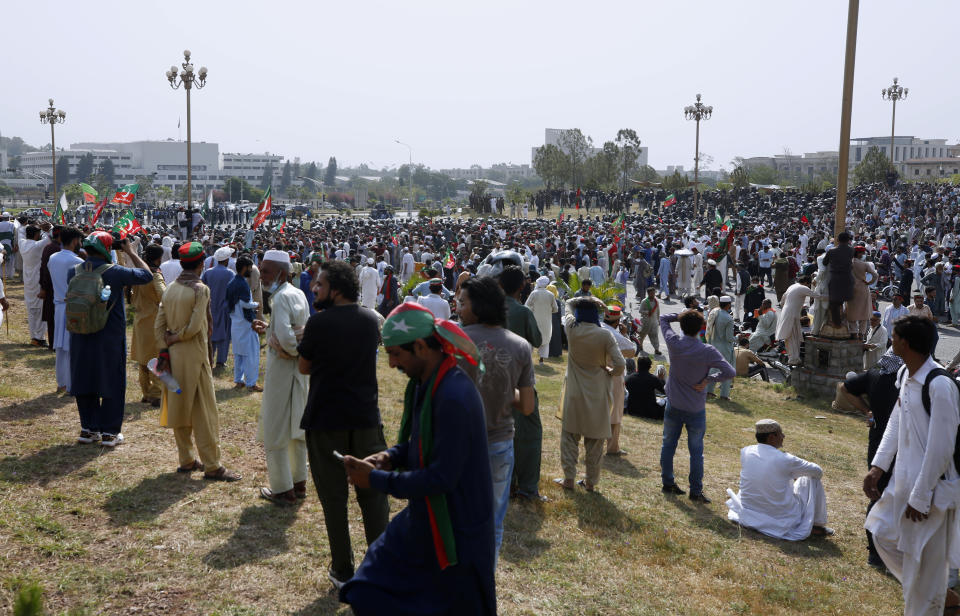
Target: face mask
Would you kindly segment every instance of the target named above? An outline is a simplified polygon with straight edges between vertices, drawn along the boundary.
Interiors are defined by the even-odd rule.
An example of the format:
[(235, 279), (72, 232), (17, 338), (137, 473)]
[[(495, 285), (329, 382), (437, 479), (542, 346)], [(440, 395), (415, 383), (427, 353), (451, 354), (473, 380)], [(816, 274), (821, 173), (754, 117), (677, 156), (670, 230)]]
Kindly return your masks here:
[(274, 294), (279, 287), (280, 286), (279, 281), (275, 280), (268, 288), (267, 291), (270, 295)]

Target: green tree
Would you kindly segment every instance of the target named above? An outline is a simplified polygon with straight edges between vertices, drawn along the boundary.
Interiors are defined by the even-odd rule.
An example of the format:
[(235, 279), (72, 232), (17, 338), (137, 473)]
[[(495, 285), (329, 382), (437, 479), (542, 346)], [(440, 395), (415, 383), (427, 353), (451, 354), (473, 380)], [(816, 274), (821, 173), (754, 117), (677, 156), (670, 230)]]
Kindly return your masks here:
[(325, 186), (333, 187), (336, 183), (336, 179), (338, 168), (336, 158), (332, 156), (329, 159), (325, 172), (324, 182)]
[(18, 154), (17, 156), (11, 156), (8, 160), (8, 167), (12, 170), (18, 170), (21, 166), (21, 158)]
[(735, 189), (739, 189), (748, 188), (750, 181), (750, 174), (744, 166), (741, 165), (736, 167), (730, 175), (730, 182)]
[(237, 202), (244, 200), (253, 201), (252, 194), (253, 188), (245, 179), (234, 177), (228, 177), (224, 182), (223, 189), (230, 201)]
[(527, 198), (526, 192), (522, 187), (519, 182), (512, 182), (505, 191), (506, 198), (508, 202), (513, 203), (521, 204), (525, 202)]
[(161, 200), (165, 205), (167, 201), (171, 199), (173, 195), (173, 191), (170, 187), (165, 185), (161, 185), (156, 189), (157, 197), (160, 201)]
[(749, 168), (748, 173), (749, 181), (753, 183), (765, 185), (774, 184), (778, 181), (778, 175), (775, 169), (769, 166), (763, 165), (757, 165)]
[(584, 181), (585, 177), (584, 172), (586, 162), (590, 156), (593, 145), (592, 138), (584, 135), (579, 128), (564, 130), (560, 138), (560, 148), (566, 153), (568, 165), (565, 179), (573, 186), (579, 187)]
[(620, 152), (618, 146), (613, 142), (607, 141), (604, 145), (600, 153), (586, 159), (584, 167), (584, 184), (585, 188), (600, 189), (613, 187), (617, 182), (619, 167)]
[(475, 180), (471, 188), (471, 197), (473, 197), (472, 201), (479, 203), (482, 199), (486, 198), (486, 196), (488, 185), (484, 180)]
[(675, 193), (686, 189), (689, 185), (689, 181), (685, 175), (681, 175), (678, 171), (674, 171), (673, 175), (664, 178), (662, 184), (665, 190)]
[(88, 153), (81, 157), (78, 162), (76, 168), (76, 174), (75, 179), (82, 182), (87, 182), (94, 172), (94, 168), (95, 162), (92, 153)]
[(265, 190), (272, 185), (273, 173), (274, 169), (272, 163), (268, 163), (264, 170), (259, 187), (263, 190)]
[(311, 179), (316, 179), (318, 174), (318, 170), (317, 166), (313, 161), (307, 165), (304, 176)]
[(290, 187), (291, 183), (292, 166), (290, 161), (286, 161), (282, 170), (280, 184), (280, 192), (287, 196)]
[(83, 192), (79, 185), (80, 184), (70, 184), (66, 185), (62, 185), (62, 191), (65, 192), (68, 203), (72, 203), (81, 199), (82, 199)]
[(620, 174), (620, 184), (621, 190), (625, 190), (628, 177), (635, 172), (640, 154), (641, 150), (641, 142), (635, 130), (631, 129), (620, 129), (616, 136), (615, 142), (618, 149), (619, 158), (618, 163)]
[(869, 149), (861, 161), (854, 169), (854, 180), (856, 184), (882, 182), (886, 181), (888, 173), (893, 172), (894, 168), (885, 154), (878, 148), (874, 146)]
[[(66, 156), (62, 156), (57, 159), (56, 168), (56, 172), (58, 187), (63, 186), (69, 183), (71, 179), (69, 160)], [(59, 196), (55, 196), (53, 198), (55, 199)]]
[(113, 186), (115, 181), (115, 168), (113, 162), (109, 158), (105, 158), (100, 164), (98, 168), (98, 174), (102, 175), (106, 183)]
[(537, 174), (544, 182), (548, 190), (556, 186), (562, 185), (565, 171), (569, 164), (564, 153), (557, 147), (551, 144), (547, 144), (537, 149), (533, 161), (534, 170)]
[(652, 182), (659, 181), (660, 177), (650, 165), (643, 165), (636, 170), (635, 179), (639, 181)]

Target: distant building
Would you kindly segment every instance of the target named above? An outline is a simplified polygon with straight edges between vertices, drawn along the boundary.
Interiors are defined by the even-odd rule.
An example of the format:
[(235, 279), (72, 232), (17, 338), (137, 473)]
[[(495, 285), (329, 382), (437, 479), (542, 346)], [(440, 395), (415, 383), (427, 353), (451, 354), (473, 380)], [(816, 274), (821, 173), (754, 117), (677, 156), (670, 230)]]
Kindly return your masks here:
[(960, 174), (960, 157), (952, 156), (950, 157), (944, 157), (920, 159), (909, 159), (904, 161), (903, 165), (904, 170), (901, 175), (902, 179), (907, 180), (914, 180), (931, 181), (940, 179), (949, 178), (951, 175)]

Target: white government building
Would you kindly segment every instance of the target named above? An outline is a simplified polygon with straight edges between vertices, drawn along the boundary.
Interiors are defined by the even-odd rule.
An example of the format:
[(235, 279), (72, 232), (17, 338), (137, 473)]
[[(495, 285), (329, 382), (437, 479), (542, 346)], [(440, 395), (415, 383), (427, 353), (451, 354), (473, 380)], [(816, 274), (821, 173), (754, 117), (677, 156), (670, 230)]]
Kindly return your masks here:
[[(89, 153), (93, 155), (95, 170), (105, 160), (112, 161), (115, 173), (114, 180), (117, 185), (133, 183), (138, 176), (154, 176), (154, 186), (169, 186), (176, 194), (185, 187), (187, 178), (186, 143), (182, 141), (169, 140), (165, 141), (140, 141), (121, 143), (102, 143), (84, 142), (71, 144), (69, 149), (56, 151), (57, 161), (64, 157), (69, 161), (71, 174), (75, 174), (80, 159)], [(267, 167), (273, 165), (273, 183), (279, 184), (285, 157), (269, 153), (255, 154), (220, 153), (217, 143), (195, 142), (191, 145), (192, 183), (195, 196), (200, 196), (208, 190), (222, 187), (224, 180), (231, 177), (242, 178), (255, 185), (259, 184)], [(20, 167), (22, 171), (49, 178), (52, 168), (50, 150), (22, 154)]]

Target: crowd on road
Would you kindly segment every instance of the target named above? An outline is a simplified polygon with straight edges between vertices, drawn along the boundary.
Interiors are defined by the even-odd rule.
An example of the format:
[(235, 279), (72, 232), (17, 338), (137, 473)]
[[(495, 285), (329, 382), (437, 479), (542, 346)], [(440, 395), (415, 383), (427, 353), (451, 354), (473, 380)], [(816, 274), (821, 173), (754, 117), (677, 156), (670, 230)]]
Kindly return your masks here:
[[(127, 361), (137, 364), (143, 403), (159, 407), (161, 425), (173, 429), (178, 472), (220, 482), (243, 479), (222, 460), (214, 375), (225, 375), (232, 347), (234, 387), (262, 398), (258, 434), (265, 451), (269, 482), (257, 494), (279, 506), (294, 506), (307, 496), (308, 470), (323, 508), (331, 555), (329, 578), (356, 613), (494, 613), (496, 565), (510, 498), (540, 503), (543, 429), (534, 363), (567, 355), (561, 402), (560, 489), (598, 491), (605, 457), (629, 455), (619, 440), (623, 413), (662, 418), (661, 477), (665, 498), (684, 494), (700, 506), (712, 502), (703, 485), (707, 398), (730, 401), (734, 376), (764, 375), (763, 351), (783, 349), (788, 365), (803, 363), (803, 337), (828, 331), (864, 342), (863, 372), (843, 384), (874, 422), (864, 490), (874, 505), (868, 518), (870, 563), (885, 567), (903, 582), (906, 614), (929, 613), (958, 599), (947, 587), (948, 565), (960, 566), (960, 483), (953, 459), (960, 405), (953, 376), (960, 354), (944, 369), (934, 360), (941, 328), (960, 325), (960, 189), (946, 184), (859, 185), (849, 193), (844, 232), (834, 237), (834, 195), (751, 189), (702, 193), (695, 212), (693, 194), (648, 190), (603, 194), (545, 190), (507, 215), (410, 220), (338, 217), (249, 227), (244, 220), (206, 222), (198, 212), (154, 220), (136, 235), (1, 215), (2, 279), (21, 275), (31, 344), (55, 351), (57, 388), (77, 400), (80, 444), (121, 445)], [(757, 444), (743, 449), (739, 492), (729, 491), (729, 519), (785, 541), (829, 534), (824, 486), (829, 470), (781, 451), (785, 429), (773, 418), (756, 422)], [(409, 378), (396, 443), (388, 449), (378, 403), (377, 353)], [(355, 567), (347, 517), (348, 484), (355, 486), (369, 548), (360, 567)], [(673, 457), (684, 428), (691, 458), (688, 492), (676, 484)], [(388, 494), (409, 503), (390, 520)], [(683, 300), (684, 311), (667, 315), (660, 301)], [(551, 220), (534, 215), (558, 204), (564, 213)], [(128, 354), (126, 304), (133, 308), (132, 342)], [(582, 441), (586, 472), (577, 479)], [(894, 301), (881, 313), (878, 298)], [(0, 307), (9, 307), (0, 286)]]

